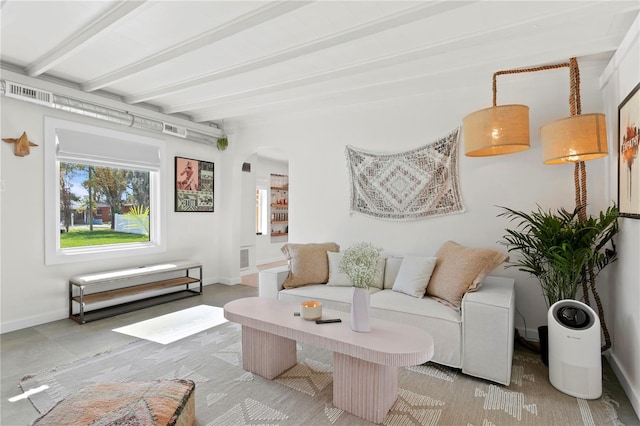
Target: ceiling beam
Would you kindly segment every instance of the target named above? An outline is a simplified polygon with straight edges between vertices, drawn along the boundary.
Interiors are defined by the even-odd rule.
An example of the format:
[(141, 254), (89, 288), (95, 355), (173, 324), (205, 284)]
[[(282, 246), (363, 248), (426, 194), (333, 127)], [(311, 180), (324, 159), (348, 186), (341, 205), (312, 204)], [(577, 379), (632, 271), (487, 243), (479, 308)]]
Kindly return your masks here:
[(90, 92), (103, 88), (157, 65), (171, 60), (261, 24), (265, 22), (279, 17), (294, 10), (312, 3), (312, 1), (278, 1), (268, 3), (261, 7), (238, 17), (211, 30), (163, 50), (160, 52), (82, 84), (81, 86), (83, 90)]
[(51, 50), (26, 68), (26, 74), (32, 77), (36, 77), (46, 72), (50, 69), (64, 60), (90, 41), (94, 37), (98, 34), (114, 24), (144, 4), (146, 0), (142, 1), (133, 1), (119, 2), (112, 8), (93, 22), (79, 31)]
[(195, 86), (267, 67), (335, 46), (369, 36), (420, 20), (428, 18), (462, 7), (467, 6), (476, 1), (465, 1), (443, 2), (426, 2), (382, 18), (376, 19), (312, 41), (304, 43), (249, 61), (202, 75), (123, 98), (128, 103), (137, 103), (153, 99)]
[[(522, 22), (517, 22), (495, 27), (488, 31), (484, 30), (469, 33), (441, 42), (432, 43), (419, 48), (373, 58), (343, 66), (304, 76), (233, 93), (209, 97), (198, 101), (181, 104), (175, 104), (162, 108), (162, 113), (169, 114), (208, 108), (216, 104), (273, 93), (355, 75), (361, 73), (435, 56), (462, 49), (466, 49), (502, 40), (510, 36), (512, 29), (522, 27)], [(517, 39), (524, 39), (528, 36), (537, 34), (540, 30), (533, 24), (547, 21), (552, 17), (563, 20), (566, 15), (564, 13), (548, 14), (528, 20), (529, 26), (526, 30), (520, 28)]]
[[(490, 94), (491, 76), (497, 67), (518, 68), (545, 63), (552, 57), (558, 58), (551, 63), (563, 62), (573, 55), (579, 58), (590, 55), (595, 51), (614, 51), (620, 37), (612, 35), (598, 40), (590, 40), (586, 43), (579, 42), (560, 51), (555, 47), (547, 48), (541, 45), (539, 50), (525, 50), (521, 55), (509, 57), (506, 63), (497, 51), (494, 56), (487, 56), (484, 61), (477, 61), (472, 64), (465, 62), (457, 63), (445, 70), (430, 71), (409, 77), (368, 84), (353, 86), (319, 94), (303, 95), (288, 94), (285, 98), (266, 101), (253, 97), (244, 102), (231, 101), (217, 105), (211, 105), (197, 113), (191, 113), (190, 117), (196, 122), (215, 121), (254, 114), (271, 113), (294, 112), (311, 109), (318, 109), (338, 104), (343, 106), (436, 92), (443, 90), (438, 77), (444, 76), (472, 68), (474, 75), (487, 74), (486, 81), (469, 81), (468, 86), (487, 85), (487, 106), (491, 103)], [(459, 85), (455, 90), (463, 89), (465, 85)], [(606, 61), (598, 66), (606, 66)]]

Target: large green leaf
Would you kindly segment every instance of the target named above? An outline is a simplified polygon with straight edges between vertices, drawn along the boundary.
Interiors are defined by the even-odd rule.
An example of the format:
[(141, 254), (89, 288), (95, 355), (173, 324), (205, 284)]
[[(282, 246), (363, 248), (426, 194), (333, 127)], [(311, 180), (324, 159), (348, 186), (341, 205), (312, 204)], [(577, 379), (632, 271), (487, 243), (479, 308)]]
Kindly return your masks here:
[(578, 217), (578, 207), (572, 211), (562, 209), (545, 211), (541, 207), (530, 213), (519, 211), (502, 206), (503, 212), (497, 216), (506, 218), (516, 226), (507, 229), (502, 241), (510, 252), (517, 252), (521, 255), (513, 258), (509, 265), (536, 277), (544, 292), (548, 306), (559, 300), (568, 298), (575, 299), (579, 284), (585, 279), (584, 269), (592, 266), (596, 276), (605, 267), (618, 257), (613, 239), (618, 231), (617, 217), (618, 211), (615, 205), (600, 213), (598, 217), (590, 217), (582, 221)]

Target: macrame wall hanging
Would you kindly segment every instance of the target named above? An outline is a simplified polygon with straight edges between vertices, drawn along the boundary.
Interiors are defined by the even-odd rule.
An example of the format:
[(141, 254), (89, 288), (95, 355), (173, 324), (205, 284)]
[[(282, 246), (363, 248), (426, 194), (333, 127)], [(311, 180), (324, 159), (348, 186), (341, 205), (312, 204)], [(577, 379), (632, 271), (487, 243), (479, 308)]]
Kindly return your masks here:
[(406, 221), (464, 212), (458, 176), (458, 150), (459, 128), (446, 136), (426, 145), (406, 152), (386, 154), (377, 154), (356, 149), (350, 146), (345, 147), (351, 183), (350, 207), (351, 211), (386, 220)]

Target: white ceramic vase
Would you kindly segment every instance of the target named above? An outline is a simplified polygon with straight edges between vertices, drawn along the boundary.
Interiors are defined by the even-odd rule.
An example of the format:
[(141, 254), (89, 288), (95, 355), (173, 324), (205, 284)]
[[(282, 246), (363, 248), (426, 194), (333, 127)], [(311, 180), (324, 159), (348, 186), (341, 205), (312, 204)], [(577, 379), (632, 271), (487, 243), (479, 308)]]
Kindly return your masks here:
[(357, 332), (370, 332), (369, 308), (370, 306), (370, 293), (367, 288), (352, 287), (351, 316), (351, 329)]

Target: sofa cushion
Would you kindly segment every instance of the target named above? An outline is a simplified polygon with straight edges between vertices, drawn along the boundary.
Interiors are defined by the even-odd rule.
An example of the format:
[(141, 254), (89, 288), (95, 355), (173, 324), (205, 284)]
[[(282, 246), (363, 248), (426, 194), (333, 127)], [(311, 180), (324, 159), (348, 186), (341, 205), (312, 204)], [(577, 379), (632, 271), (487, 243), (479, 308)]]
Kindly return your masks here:
[[(278, 299), (287, 301), (302, 302), (308, 300), (315, 300), (321, 302), (324, 309), (332, 309), (346, 312), (350, 312), (350, 307), (352, 296), (352, 287), (338, 286), (328, 286), (324, 284), (310, 285), (289, 289), (281, 290), (278, 295)], [(372, 294), (382, 291), (371, 286), (368, 291)]]
[(340, 247), (335, 243), (329, 241), (328, 243), (286, 244), (282, 247), (282, 252), (286, 255), (289, 262), (289, 273), (283, 284), (284, 288), (293, 288), (306, 285), (325, 283), (328, 281), (329, 272), (327, 251), (338, 252)]
[(463, 246), (452, 241), (446, 241), (436, 254), (437, 262), (426, 291), (427, 295), (435, 298), (442, 303), (454, 308), (459, 308), (464, 294), (469, 291), (474, 291), (478, 289), (486, 275), (502, 263), (508, 260), (507, 254), (489, 249), (472, 248)]
[(429, 297), (417, 298), (401, 293), (390, 290), (384, 290), (372, 294), (370, 300), (372, 317), (414, 326), (427, 331), (434, 339), (434, 355), (431, 361), (457, 368), (461, 368), (462, 338), (462, 324), (461, 313), (446, 306), (434, 299)]
[(404, 257), (392, 288), (393, 291), (400, 292), (415, 297), (420, 298), (424, 297), (429, 281), (436, 264), (436, 257), (405, 256)]
[(384, 281), (383, 289), (392, 289), (403, 259), (402, 257), (387, 257), (385, 262)]

